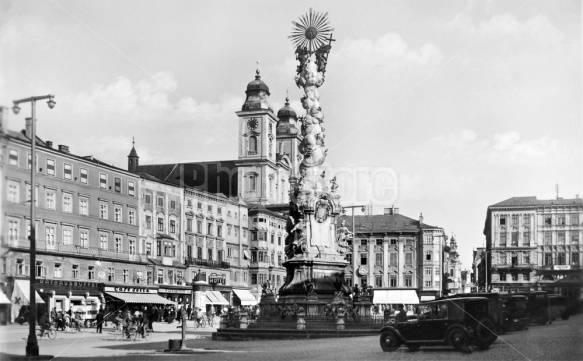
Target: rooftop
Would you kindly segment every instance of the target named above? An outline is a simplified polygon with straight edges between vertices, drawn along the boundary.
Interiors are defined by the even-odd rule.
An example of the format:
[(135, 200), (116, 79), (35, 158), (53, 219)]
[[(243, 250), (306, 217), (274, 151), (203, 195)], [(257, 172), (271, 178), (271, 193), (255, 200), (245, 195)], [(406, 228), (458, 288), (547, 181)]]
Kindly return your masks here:
[(505, 207), (528, 206), (533, 206), (556, 205), (583, 205), (583, 199), (579, 198), (564, 199), (562, 198), (546, 200), (539, 200), (534, 196), (528, 196), (526, 197), (513, 197), (503, 201), (490, 206), (491, 207)]

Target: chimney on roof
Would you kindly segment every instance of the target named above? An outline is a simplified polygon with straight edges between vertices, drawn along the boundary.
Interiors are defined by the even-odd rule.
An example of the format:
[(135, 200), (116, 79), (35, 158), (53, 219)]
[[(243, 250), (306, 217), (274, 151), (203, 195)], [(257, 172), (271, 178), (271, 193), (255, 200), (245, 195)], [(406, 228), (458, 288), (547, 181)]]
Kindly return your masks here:
[(45, 143), (47, 147), (52, 148), (53, 146), (53, 142), (51, 141), (46, 141)]
[[(25, 135), (29, 138), (31, 138), (32, 132), (32, 118), (28, 117), (30, 118), (25, 118)], [(37, 120), (35, 120), (35, 126), (38, 125), (36, 124)]]
[(395, 207), (394, 207), (394, 205), (389, 208), (384, 208), (384, 215), (392, 215), (399, 214), (399, 208)]
[(69, 147), (66, 145), (58, 145), (59, 152), (60, 151), (64, 153), (69, 153)]
[(577, 193), (575, 196), (576, 199), (579, 199), (580, 197), (579, 193), (578, 195)]
[(423, 222), (423, 218), (424, 220), (422, 213), (420, 213), (419, 219), (419, 223), (422, 224)]

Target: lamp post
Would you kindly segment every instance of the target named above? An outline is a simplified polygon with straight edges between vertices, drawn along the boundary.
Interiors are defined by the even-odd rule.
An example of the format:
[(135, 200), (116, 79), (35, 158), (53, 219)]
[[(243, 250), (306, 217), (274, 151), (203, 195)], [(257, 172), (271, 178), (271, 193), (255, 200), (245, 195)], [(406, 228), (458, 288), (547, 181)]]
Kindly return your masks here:
[(36, 101), (41, 100), (48, 99), (47, 103), (50, 109), (53, 109), (56, 103), (53, 101), (54, 95), (51, 94), (43, 96), (35, 96), (13, 101), (14, 105), (12, 109), (16, 115), (20, 112), (19, 103), (31, 102), (31, 132), (30, 136), (31, 142), (31, 187), (30, 210), (31, 225), (30, 236), (30, 265), (32, 269), (30, 273), (30, 287), (29, 300), (30, 306), (29, 321), (29, 333), (26, 348), (26, 356), (39, 356), (39, 348), (35, 330), (36, 326), (36, 290), (35, 286), (36, 280), (36, 237), (35, 200), (36, 146), (35, 121)]
[[(351, 214), (352, 212), (352, 229), (353, 249), (354, 250), (355, 250), (354, 237), (356, 232), (355, 231), (355, 213), (354, 209), (357, 208), (361, 208), (361, 210), (364, 214), (366, 207), (365, 205), (353, 205), (351, 206), (343, 206), (342, 213), (344, 214), (346, 213), (346, 209), (352, 209)], [(353, 263), (355, 262), (356, 258), (355, 252), (353, 251)], [(353, 273), (357, 270), (353, 269)], [(353, 275), (354, 278), (357, 275)]]

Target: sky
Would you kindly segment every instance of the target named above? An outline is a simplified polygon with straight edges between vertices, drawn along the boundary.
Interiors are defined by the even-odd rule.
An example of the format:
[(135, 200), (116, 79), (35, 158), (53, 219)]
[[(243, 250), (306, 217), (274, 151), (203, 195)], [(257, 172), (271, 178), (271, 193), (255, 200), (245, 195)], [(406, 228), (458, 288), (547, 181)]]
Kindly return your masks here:
[[(262, 1), (138, 1), (0, 0), (0, 106), (12, 107), (12, 100), (38, 95), (55, 94), (56, 108), (37, 105), (38, 136), (69, 147), (74, 154), (92, 156), (125, 169), (133, 137), (142, 164), (237, 159), (238, 112), (244, 102), (246, 85), (253, 80), (258, 61), (263, 81), (271, 88), (270, 101), (275, 112), (285, 104), (286, 90), (298, 115), (304, 115), (299, 100), (303, 93), (294, 83), (296, 65), (293, 45), (288, 37), (296, 20), (308, 11), (327, 12), (334, 36), (324, 83), (319, 90), (321, 107), (325, 114), (327, 169), (338, 176), (343, 205), (371, 204), (374, 214), (393, 204), (401, 213), (415, 219), (422, 213), (426, 224), (442, 227), (449, 236), (455, 235), (464, 268), (471, 268), (472, 249), (484, 245), (483, 229), (488, 206), (515, 196), (536, 196), (540, 199), (555, 199), (557, 183), (560, 197), (571, 198), (583, 194), (582, 55), (582, 10), (580, 1), (503, 0), (499, 1)], [(20, 131), (30, 111), (25, 106), (19, 115), (10, 115), (6, 127)]]

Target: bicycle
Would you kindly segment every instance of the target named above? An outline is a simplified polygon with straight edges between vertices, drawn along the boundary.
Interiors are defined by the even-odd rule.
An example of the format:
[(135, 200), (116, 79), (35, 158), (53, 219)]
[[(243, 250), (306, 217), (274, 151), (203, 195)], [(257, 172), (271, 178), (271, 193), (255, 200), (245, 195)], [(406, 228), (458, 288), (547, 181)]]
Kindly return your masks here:
[(48, 328), (46, 328), (44, 329), (40, 327), (37, 327), (37, 336), (39, 339), (46, 335), (51, 340), (56, 338), (57, 332), (52, 325)]
[(214, 328), (214, 317), (210, 316), (208, 317), (207, 318), (207, 322), (208, 326), (212, 328), (213, 326)]
[(206, 321), (206, 317), (202, 317), (200, 320), (200, 321), (195, 319), (195, 328), (202, 328), (206, 327), (207, 322)]
[(72, 333), (81, 332), (82, 332), (82, 330), (83, 326), (81, 322), (76, 320), (73, 320), (70, 325), (69, 329)]
[(148, 328), (143, 325), (137, 326), (133, 325), (128, 328), (126, 332), (122, 326), (116, 332), (116, 339), (119, 337), (120, 340), (130, 339), (136, 341), (140, 339), (149, 340), (151, 333)]

